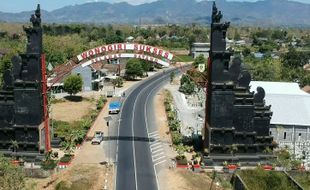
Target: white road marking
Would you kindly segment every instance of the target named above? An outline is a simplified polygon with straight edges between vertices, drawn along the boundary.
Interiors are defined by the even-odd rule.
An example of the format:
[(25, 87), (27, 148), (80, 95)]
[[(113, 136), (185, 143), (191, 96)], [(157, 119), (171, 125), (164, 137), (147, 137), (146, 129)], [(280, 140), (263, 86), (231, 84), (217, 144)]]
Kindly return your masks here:
[(152, 156), (152, 158), (155, 158), (159, 156), (164, 154), (164, 152), (160, 152)]
[(158, 131), (153, 131), (155, 132), (147, 133), (150, 135), (158, 133), (156, 132)]
[(163, 160), (154, 164), (154, 167), (158, 165), (167, 161), (168, 160)]
[(159, 149), (158, 149), (154, 151), (152, 151), (153, 154), (164, 150), (161, 148)]
[(154, 150), (162, 149), (162, 146), (160, 145), (158, 146), (157, 146), (153, 148), (151, 148), (151, 152), (156, 151)]
[(155, 143), (150, 145), (151, 148), (161, 144), (161, 143), (162, 142), (159, 141), (155, 142)]
[(149, 137), (154, 138), (159, 137), (159, 134), (151, 134), (153, 135), (149, 135)]
[[(137, 177), (136, 161), (135, 153), (136, 155), (135, 148), (135, 140), (132, 141), (133, 151), (134, 167), (135, 184), (135, 186), (136, 190), (138, 190)], [(139, 93), (134, 102), (133, 112), (132, 121), (132, 127), (131, 125), (132, 130), (132, 134), (133, 138), (135, 136), (134, 133), (134, 125), (135, 111), (136, 103), (138, 99), (138, 97), (140, 93)]]
[(152, 161), (155, 162), (164, 158), (166, 158), (166, 156), (163, 156), (158, 158), (154, 160)]

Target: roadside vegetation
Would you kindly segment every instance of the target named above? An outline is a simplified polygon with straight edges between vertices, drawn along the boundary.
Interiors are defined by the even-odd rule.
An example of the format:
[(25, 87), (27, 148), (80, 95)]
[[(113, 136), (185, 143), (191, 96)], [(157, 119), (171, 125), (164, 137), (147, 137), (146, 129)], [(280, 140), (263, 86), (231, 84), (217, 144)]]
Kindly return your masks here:
[(288, 173), (302, 186), (305, 190), (309, 190), (310, 188), (310, 173), (309, 171), (305, 172), (297, 171), (292, 171)]
[[(192, 144), (187, 142), (186, 141), (181, 132), (181, 123), (179, 119), (178, 120), (177, 112), (173, 104), (173, 98), (170, 92), (171, 91), (166, 90), (164, 91), (165, 97), (164, 104), (168, 122), (169, 130), (171, 137), (173, 145), (173, 146), (178, 154), (176, 158), (177, 163), (181, 165), (187, 165), (188, 161), (186, 156), (185, 155), (186, 152), (193, 152), (194, 150)], [(196, 165), (199, 162), (195, 159), (199, 157), (194, 156), (193, 158)]]
[(285, 190), (296, 190), (298, 189), (289, 179), (283, 172), (265, 171), (263, 168), (259, 167), (257, 169), (253, 170), (242, 170), (237, 172), (240, 176), (249, 189), (264, 190), (280, 190), (278, 189)]
[(0, 190), (21, 190), (25, 189), (25, 174), (23, 171), (22, 167), (21, 167), (18, 165), (13, 164), (12, 160), (3, 156), (4, 155), (0, 154)]
[[(42, 164), (44, 169), (52, 169), (56, 166), (55, 161), (60, 161), (58, 162), (66, 163), (70, 162), (74, 155), (74, 149), (82, 143), (85, 138), (88, 131), (97, 117), (97, 116), (103, 107), (107, 100), (105, 97), (101, 96), (98, 100), (90, 99), (84, 99), (84, 101), (92, 101), (95, 106), (91, 107), (93, 108), (87, 111), (89, 112), (79, 120), (71, 122), (64, 121), (58, 120), (53, 120), (54, 137), (61, 139), (61, 148), (65, 154), (65, 155), (59, 159), (57, 153), (51, 153), (46, 156), (46, 158)], [(71, 113), (66, 113), (69, 114)]]

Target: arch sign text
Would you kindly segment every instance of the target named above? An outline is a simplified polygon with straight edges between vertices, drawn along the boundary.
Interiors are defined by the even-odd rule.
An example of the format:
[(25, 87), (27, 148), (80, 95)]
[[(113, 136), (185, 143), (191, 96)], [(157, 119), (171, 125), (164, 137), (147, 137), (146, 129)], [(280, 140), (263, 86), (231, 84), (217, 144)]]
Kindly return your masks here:
[[(173, 54), (169, 52), (159, 48), (143, 44), (121, 43), (117, 44), (113, 44), (105, 45), (91, 49), (82, 53), (77, 56), (79, 62), (88, 59), (85, 63), (82, 64), (83, 68), (84, 67), (93, 63), (94, 63), (105, 60), (119, 58), (135, 58), (142, 59), (150, 61), (155, 62), (164, 66), (169, 66), (169, 60), (170, 62), (173, 58)], [(144, 52), (148, 53), (148, 55), (142, 54), (136, 53), (138, 54), (132, 53), (124, 53), (110, 54), (112, 55), (107, 54), (108, 53), (118, 51), (127, 51), (125, 50), (130, 50), (140, 52)], [(161, 57), (165, 60), (162, 60), (158, 58), (153, 57), (153, 56), (160, 57)], [(106, 53), (106, 55), (100, 56), (98, 55)], [(163, 61), (166, 60), (168, 61)]]

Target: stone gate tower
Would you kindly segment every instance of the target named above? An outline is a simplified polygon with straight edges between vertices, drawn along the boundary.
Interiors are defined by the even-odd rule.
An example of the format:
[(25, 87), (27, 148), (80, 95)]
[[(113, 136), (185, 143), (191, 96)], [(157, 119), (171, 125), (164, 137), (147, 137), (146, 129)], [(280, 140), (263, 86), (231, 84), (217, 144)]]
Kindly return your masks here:
[(204, 143), (209, 152), (209, 158), (214, 162), (220, 163), (224, 161), (241, 162), (257, 162), (271, 156), (265, 153), (273, 149), (272, 138), (269, 134), (269, 127), (272, 114), (270, 110), (270, 106), (266, 106), (264, 100), (265, 94), (264, 89), (259, 87), (256, 94), (249, 91), (249, 86), (251, 79), (250, 73), (242, 67), (240, 58), (235, 58), (231, 60), (232, 53), (226, 49), (226, 33), (230, 23), (225, 23), (221, 22), (222, 16), (221, 12), (217, 9), (214, 2), (212, 12), (211, 35), (210, 61), (208, 67), (207, 101), (206, 104), (206, 122)]
[[(15, 56), (12, 59), (13, 66), (12, 70), (5, 70), (3, 77), (4, 81), (3, 88), (0, 92), (0, 153), (14, 156), (34, 159), (42, 157), (42, 153), (44, 153), (45, 143), (45, 136), (43, 124), (42, 79), (41, 66), (42, 44), (42, 36), (41, 19), (40, 6), (38, 5), (34, 15), (32, 15), (30, 20), (33, 26), (29, 27), (24, 27), (27, 37), (27, 44), (26, 53)], [(17, 142), (18, 146), (13, 147), (13, 142)]]

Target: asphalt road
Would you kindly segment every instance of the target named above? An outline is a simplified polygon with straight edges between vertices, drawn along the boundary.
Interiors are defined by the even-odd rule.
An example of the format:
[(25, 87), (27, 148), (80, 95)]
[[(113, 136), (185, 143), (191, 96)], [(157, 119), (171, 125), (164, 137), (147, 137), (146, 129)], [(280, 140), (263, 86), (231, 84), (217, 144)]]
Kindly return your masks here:
[(116, 149), (116, 164), (117, 168), (116, 179), (116, 190), (158, 190), (158, 184), (155, 172), (155, 168), (152, 159), (150, 147), (150, 142), (154, 140), (154, 139), (148, 137), (148, 133), (151, 132), (154, 121), (155, 114), (154, 111), (150, 111), (151, 102), (156, 92), (166, 83), (170, 80), (170, 73), (176, 69), (174, 69), (153, 76), (137, 85), (133, 90), (127, 93), (127, 97), (123, 105), (120, 117), (117, 146)]

